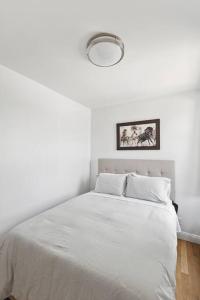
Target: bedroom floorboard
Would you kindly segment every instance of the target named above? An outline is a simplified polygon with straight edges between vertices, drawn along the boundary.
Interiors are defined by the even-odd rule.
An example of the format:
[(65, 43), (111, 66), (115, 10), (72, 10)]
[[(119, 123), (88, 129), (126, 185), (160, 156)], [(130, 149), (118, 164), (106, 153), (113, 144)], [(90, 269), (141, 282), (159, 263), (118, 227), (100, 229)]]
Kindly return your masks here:
[(177, 283), (176, 296), (176, 300), (200, 300), (200, 245), (195, 244), (182, 240), (179, 240), (178, 243), (177, 269), (176, 274)]
[[(181, 240), (178, 240), (177, 270), (176, 273), (177, 286), (176, 293), (176, 300), (200, 300), (200, 245), (195, 244)], [(15, 300), (14, 298), (10, 298), (10, 300)]]

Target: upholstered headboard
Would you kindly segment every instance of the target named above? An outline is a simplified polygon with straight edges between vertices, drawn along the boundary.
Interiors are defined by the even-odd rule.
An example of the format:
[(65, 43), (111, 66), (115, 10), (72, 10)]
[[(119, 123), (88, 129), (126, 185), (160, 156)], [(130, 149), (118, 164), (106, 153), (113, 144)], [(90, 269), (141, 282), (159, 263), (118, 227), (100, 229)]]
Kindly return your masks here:
[(167, 177), (171, 179), (172, 188), (171, 191), (171, 198), (174, 202), (175, 198), (175, 162), (171, 160), (153, 160), (133, 159), (99, 159), (98, 162), (98, 173), (103, 173), (101, 172), (110, 173), (120, 173), (118, 174), (134, 172), (141, 175), (160, 177)]

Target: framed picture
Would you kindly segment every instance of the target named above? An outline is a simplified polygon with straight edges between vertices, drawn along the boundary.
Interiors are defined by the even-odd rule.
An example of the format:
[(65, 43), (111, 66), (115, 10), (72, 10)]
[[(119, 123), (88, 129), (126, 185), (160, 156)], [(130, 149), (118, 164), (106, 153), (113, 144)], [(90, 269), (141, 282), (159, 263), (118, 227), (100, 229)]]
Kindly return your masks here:
[(116, 124), (117, 128), (117, 150), (159, 150), (160, 148), (160, 119), (152, 119), (154, 120), (150, 120), (138, 121), (134, 122), (120, 123)]

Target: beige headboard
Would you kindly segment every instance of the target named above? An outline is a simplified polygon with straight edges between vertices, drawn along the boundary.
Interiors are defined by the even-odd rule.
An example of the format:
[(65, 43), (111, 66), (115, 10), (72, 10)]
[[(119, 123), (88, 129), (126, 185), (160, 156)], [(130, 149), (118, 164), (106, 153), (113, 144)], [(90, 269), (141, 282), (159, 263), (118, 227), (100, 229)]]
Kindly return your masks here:
[(134, 172), (141, 175), (160, 177), (166, 177), (171, 179), (172, 188), (171, 191), (171, 198), (174, 202), (175, 198), (175, 162), (171, 160), (153, 160), (133, 159), (99, 159), (98, 162), (98, 173), (103, 173), (101, 172), (110, 173), (120, 173), (118, 174)]

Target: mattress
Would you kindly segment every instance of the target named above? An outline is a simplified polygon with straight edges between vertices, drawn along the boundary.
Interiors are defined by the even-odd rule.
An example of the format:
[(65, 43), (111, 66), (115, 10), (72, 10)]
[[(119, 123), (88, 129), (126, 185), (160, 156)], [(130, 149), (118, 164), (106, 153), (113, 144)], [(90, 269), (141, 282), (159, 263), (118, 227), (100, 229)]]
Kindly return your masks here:
[(91, 192), (72, 199), (29, 220), (19, 225), (0, 238), (0, 299), (2, 300), (12, 294), (18, 300), (135, 300), (171, 300), (175, 299), (175, 283), (177, 232), (177, 216), (171, 203), (166, 205), (140, 200)]

